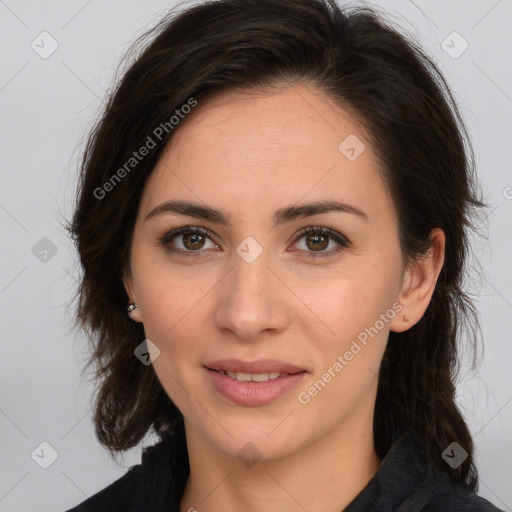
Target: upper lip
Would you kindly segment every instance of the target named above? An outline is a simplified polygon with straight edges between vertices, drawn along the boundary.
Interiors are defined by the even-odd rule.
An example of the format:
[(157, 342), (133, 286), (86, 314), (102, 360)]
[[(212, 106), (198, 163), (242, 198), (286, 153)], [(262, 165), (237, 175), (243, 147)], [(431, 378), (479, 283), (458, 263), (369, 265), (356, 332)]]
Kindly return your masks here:
[(237, 359), (224, 359), (214, 361), (205, 365), (206, 368), (218, 371), (226, 371), (255, 374), (259, 374), (275, 372), (293, 374), (304, 371), (305, 370), (289, 363), (283, 361), (270, 359), (263, 359), (250, 362)]

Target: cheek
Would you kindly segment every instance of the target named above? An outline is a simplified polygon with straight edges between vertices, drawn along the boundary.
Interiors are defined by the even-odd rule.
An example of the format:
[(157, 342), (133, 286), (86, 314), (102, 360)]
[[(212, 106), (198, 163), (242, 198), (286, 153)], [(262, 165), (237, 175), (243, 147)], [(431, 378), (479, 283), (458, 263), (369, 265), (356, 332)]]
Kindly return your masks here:
[[(371, 410), (378, 382), (379, 368), (386, 345), (389, 331), (389, 324), (394, 314), (394, 310), (390, 310), (379, 286), (370, 289), (368, 285), (354, 279), (327, 289), (324, 295), (315, 303), (322, 319), (329, 328), (324, 335), (315, 337), (315, 330), (312, 322), (306, 335), (314, 354), (314, 372), (299, 390), (298, 403), (305, 405), (304, 412), (315, 417), (323, 417), (326, 422), (336, 422), (361, 406)], [(381, 314), (387, 315), (383, 321)]]
[(151, 271), (146, 273), (144, 285), (140, 287), (144, 327), (146, 337), (155, 343), (160, 351), (159, 356), (152, 363), (158, 379), (168, 395), (185, 415), (193, 413), (194, 408), (190, 403), (190, 394), (202, 377), (203, 379), (201, 363), (204, 349), (206, 293), (211, 286), (194, 285), (192, 280), (177, 276), (168, 276), (163, 268), (160, 273), (156, 267)]
[(378, 276), (373, 276), (366, 270), (359, 272), (354, 268), (342, 278), (327, 277), (324, 282), (317, 280), (317, 285), (307, 293), (307, 301), (311, 306), (311, 310), (322, 320), (331, 333), (326, 339), (347, 339), (355, 336), (363, 329), (373, 324), (386, 309), (391, 295), (382, 275)]
[[(348, 383), (352, 386), (364, 385), (374, 380), (378, 372), (389, 334), (390, 324), (397, 313), (393, 306), (396, 296), (396, 288), (399, 276), (393, 269), (385, 269), (377, 263), (368, 264), (368, 259), (364, 265), (355, 266), (338, 279), (326, 279), (323, 286), (324, 294), (317, 293), (311, 299), (315, 311), (322, 320), (324, 335), (316, 336), (312, 321), (307, 337), (312, 340), (316, 339), (322, 342), (317, 345), (319, 359), (316, 370), (323, 374), (330, 369), (336, 373), (338, 385), (343, 386)], [(335, 364), (341, 355), (341, 367)]]
[(152, 337), (164, 344), (173, 339), (181, 338), (180, 330), (192, 334), (190, 330), (199, 325), (198, 318), (205, 303), (208, 291), (215, 283), (214, 276), (206, 270), (199, 272), (192, 267), (185, 265), (181, 267), (172, 263), (170, 258), (163, 253), (155, 256), (155, 249), (140, 252), (133, 255), (133, 273), (135, 277), (137, 302), (140, 307), (146, 334), (148, 338)]

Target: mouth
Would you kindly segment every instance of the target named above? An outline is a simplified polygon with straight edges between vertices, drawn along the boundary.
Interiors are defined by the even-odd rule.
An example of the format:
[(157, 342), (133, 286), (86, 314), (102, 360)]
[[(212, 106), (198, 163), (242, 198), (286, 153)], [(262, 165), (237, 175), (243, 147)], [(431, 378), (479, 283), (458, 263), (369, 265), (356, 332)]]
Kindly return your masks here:
[(308, 372), (294, 365), (276, 360), (260, 360), (252, 362), (245, 362), (240, 360), (230, 359), (209, 363), (204, 367), (208, 372), (214, 389), (221, 395), (232, 403), (245, 406), (258, 406), (267, 404), (288, 392), (296, 386)]
[(257, 373), (235, 372), (223, 370), (216, 370), (210, 369), (216, 372), (227, 376), (232, 379), (242, 382), (264, 382), (291, 375), (293, 374), (288, 373), (275, 372), (263, 373)]
[[(211, 362), (205, 365), (207, 369), (219, 372), (224, 372), (231, 377), (240, 380), (249, 380), (243, 375), (259, 376), (268, 375), (270, 379), (277, 378), (282, 375), (292, 375), (306, 370), (287, 362), (273, 359), (263, 359), (252, 361), (245, 361), (238, 359), (224, 359)], [(243, 377), (240, 379), (232, 374), (239, 374)]]

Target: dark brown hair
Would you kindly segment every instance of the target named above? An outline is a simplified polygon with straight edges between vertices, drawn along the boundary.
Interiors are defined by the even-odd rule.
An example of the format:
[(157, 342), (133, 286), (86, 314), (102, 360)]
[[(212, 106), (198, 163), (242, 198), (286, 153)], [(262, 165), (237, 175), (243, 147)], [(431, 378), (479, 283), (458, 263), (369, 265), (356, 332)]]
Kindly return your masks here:
[[(142, 324), (132, 322), (125, 313), (128, 298), (121, 278), (129, 265), (130, 241), (143, 188), (164, 147), (176, 130), (169, 121), (178, 108), (220, 91), (235, 89), (265, 91), (308, 83), (357, 115), (368, 133), (399, 214), (399, 236), (405, 262), (423, 255), (429, 247), (431, 229), (441, 227), (446, 235), (445, 262), (426, 313), (416, 325), (402, 333), (391, 332), (381, 366), (374, 421), (374, 435), (377, 454), (383, 459), (391, 443), (405, 430), (413, 431), (424, 445), (431, 462), (477, 491), (477, 478), (470, 432), (455, 402), (455, 379), (458, 368), (458, 342), (465, 328), (469, 345), (476, 348), (479, 325), (474, 306), (461, 286), (469, 248), (468, 228), (474, 227), (470, 217), (485, 205), (477, 196), (473, 150), (454, 99), (440, 71), (414, 40), (401, 34), (375, 10), (367, 7), (341, 8), (332, 0), (215, 0), (167, 16), (133, 48), (142, 48), (109, 96), (102, 116), (90, 133), (83, 156), (76, 210), (69, 228), (77, 247), (83, 269), (77, 304), (78, 324), (87, 329), (94, 348), (88, 364), (95, 364), (98, 387), (94, 419), (98, 438), (113, 454), (136, 446), (151, 429), (161, 437), (175, 429), (183, 434), (183, 417), (161, 386), (151, 365), (145, 367), (134, 355), (134, 350), (145, 338)], [(451, 470), (440, 455), (455, 440), (470, 455), (458, 469)], [(125, 163), (152, 135), (157, 145), (128, 171)], [(167, 127), (160, 141), (154, 134), (157, 126)]]

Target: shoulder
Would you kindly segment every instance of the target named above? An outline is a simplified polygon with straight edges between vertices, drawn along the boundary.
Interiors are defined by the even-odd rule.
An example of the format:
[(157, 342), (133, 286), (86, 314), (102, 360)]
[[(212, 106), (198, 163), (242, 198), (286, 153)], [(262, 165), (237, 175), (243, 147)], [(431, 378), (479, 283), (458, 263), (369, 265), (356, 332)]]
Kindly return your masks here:
[[(374, 478), (373, 485), (369, 485), (366, 490), (355, 500), (350, 512), (362, 512), (368, 510), (391, 510), (403, 512), (504, 512), (487, 500), (477, 495), (471, 487), (453, 477), (451, 473), (428, 458), (423, 445), (412, 433), (404, 433), (394, 442), (388, 451), (378, 472)], [(372, 504), (374, 508), (364, 506), (368, 503)]]
[(127, 473), (114, 482), (76, 506), (65, 512), (93, 512), (130, 510), (134, 510), (135, 490), (140, 485), (144, 478), (140, 470), (140, 464), (129, 469)]
[(172, 510), (170, 506), (174, 498), (174, 464), (172, 445), (170, 440), (164, 440), (155, 445), (144, 449), (141, 463), (131, 467), (124, 475), (106, 487), (73, 508), (65, 512), (125, 512), (145, 510), (150, 510), (155, 512)]
[(504, 512), (482, 497), (478, 496), (470, 487), (454, 479), (449, 474), (437, 472), (431, 483), (432, 495), (424, 509), (425, 512), (439, 512), (449, 510), (453, 512)]
[(499, 509), (487, 500), (474, 494), (469, 496), (464, 496), (447, 493), (439, 493), (435, 495), (424, 509), (424, 512), (444, 512), (449, 509), (452, 512), (503, 512), (503, 510)]

